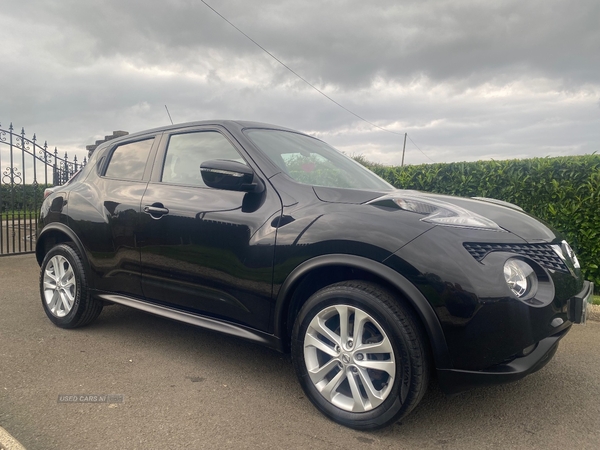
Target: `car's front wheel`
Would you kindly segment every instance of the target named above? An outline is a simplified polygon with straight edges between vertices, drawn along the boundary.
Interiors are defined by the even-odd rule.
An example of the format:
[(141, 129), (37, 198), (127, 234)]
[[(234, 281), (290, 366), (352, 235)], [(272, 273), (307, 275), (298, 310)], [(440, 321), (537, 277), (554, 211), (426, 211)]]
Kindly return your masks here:
[(297, 376), (307, 396), (320, 411), (333, 420), (345, 426), (363, 430), (380, 428), (396, 421), (408, 414), (417, 404), (425, 393), (429, 377), (429, 361), (428, 350), (422, 330), (412, 311), (393, 298), (390, 293), (374, 284), (360, 281), (349, 281), (328, 286), (313, 294), (301, 308), (293, 329), (292, 342), (292, 355)]
[(56, 325), (63, 328), (73, 328), (85, 325), (96, 319), (102, 310), (103, 304), (89, 294), (85, 269), (78, 251), (71, 245), (64, 243), (55, 246), (47, 253), (41, 265), (40, 284), (40, 291), (43, 307), (49, 319)]

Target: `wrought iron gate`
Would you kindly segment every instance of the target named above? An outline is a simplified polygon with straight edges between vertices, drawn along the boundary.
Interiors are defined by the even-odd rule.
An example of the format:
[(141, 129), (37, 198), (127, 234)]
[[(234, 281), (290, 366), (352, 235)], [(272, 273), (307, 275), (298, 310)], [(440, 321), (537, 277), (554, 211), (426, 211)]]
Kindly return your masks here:
[(31, 139), (26, 138), (24, 127), (20, 133), (15, 133), (12, 122), (7, 130), (3, 129), (0, 123), (0, 145), (0, 163), (0, 256), (12, 254), (29, 253), (35, 251), (35, 241), (40, 207), (43, 200), (43, 193), (46, 188), (63, 184), (86, 163), (86, 158), (79, 164), (76, 157), (69, 162), (67, 152), (62, 158), (58, 156), (58, 150), (50, 151), (47, 144), (39, 145), (35, 133)]

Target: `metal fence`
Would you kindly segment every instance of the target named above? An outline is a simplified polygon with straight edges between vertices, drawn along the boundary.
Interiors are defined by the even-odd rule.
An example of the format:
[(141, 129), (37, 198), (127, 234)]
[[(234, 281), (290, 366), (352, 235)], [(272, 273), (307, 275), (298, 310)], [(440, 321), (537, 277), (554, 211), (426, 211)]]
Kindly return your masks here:
[(0, 149), (0, 256), (14, 254), (29, 253), (35, 251), (35, 241), (40, 207), (43, 200), (43, 193), (46, 188), (63, 184), (86, 163), (86, 159), (79, 163), (76, 157), (70, 162), (66, 152), (63, 157), (59, 157), (57, 147), (50, 151), (46, 142), (42, 145), (38, 144), (36, 134), (29, 140), (23, 127), (20, 133), (15, 133), (12, 122), (7, 130), (0, 125)]

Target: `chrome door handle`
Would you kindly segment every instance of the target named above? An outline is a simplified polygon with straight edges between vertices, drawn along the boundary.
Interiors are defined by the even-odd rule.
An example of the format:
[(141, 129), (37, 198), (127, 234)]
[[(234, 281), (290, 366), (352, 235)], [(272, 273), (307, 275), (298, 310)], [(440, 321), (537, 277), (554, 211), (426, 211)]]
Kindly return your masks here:
[(168, 214), (169, 210), (163, 206), (153, 205), (148, 205), (144, 207), (144, 212), (148, 214), (152, 217), (156, 219), (158, 219), (164, 215)]

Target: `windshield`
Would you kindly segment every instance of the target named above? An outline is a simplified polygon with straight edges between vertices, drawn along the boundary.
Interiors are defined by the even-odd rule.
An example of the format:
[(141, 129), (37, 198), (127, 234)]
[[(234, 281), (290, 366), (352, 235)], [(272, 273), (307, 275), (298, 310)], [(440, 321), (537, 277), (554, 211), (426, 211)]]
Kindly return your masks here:
[(310, 185), (343, 188), (381, 190), (392, 190), (392, 186), (353, 160), (322, 141), (302, 134), (278, 130), (250, 129), (244, 132), (254, 144), (261, 150), (285, 173), (296, 181)]

